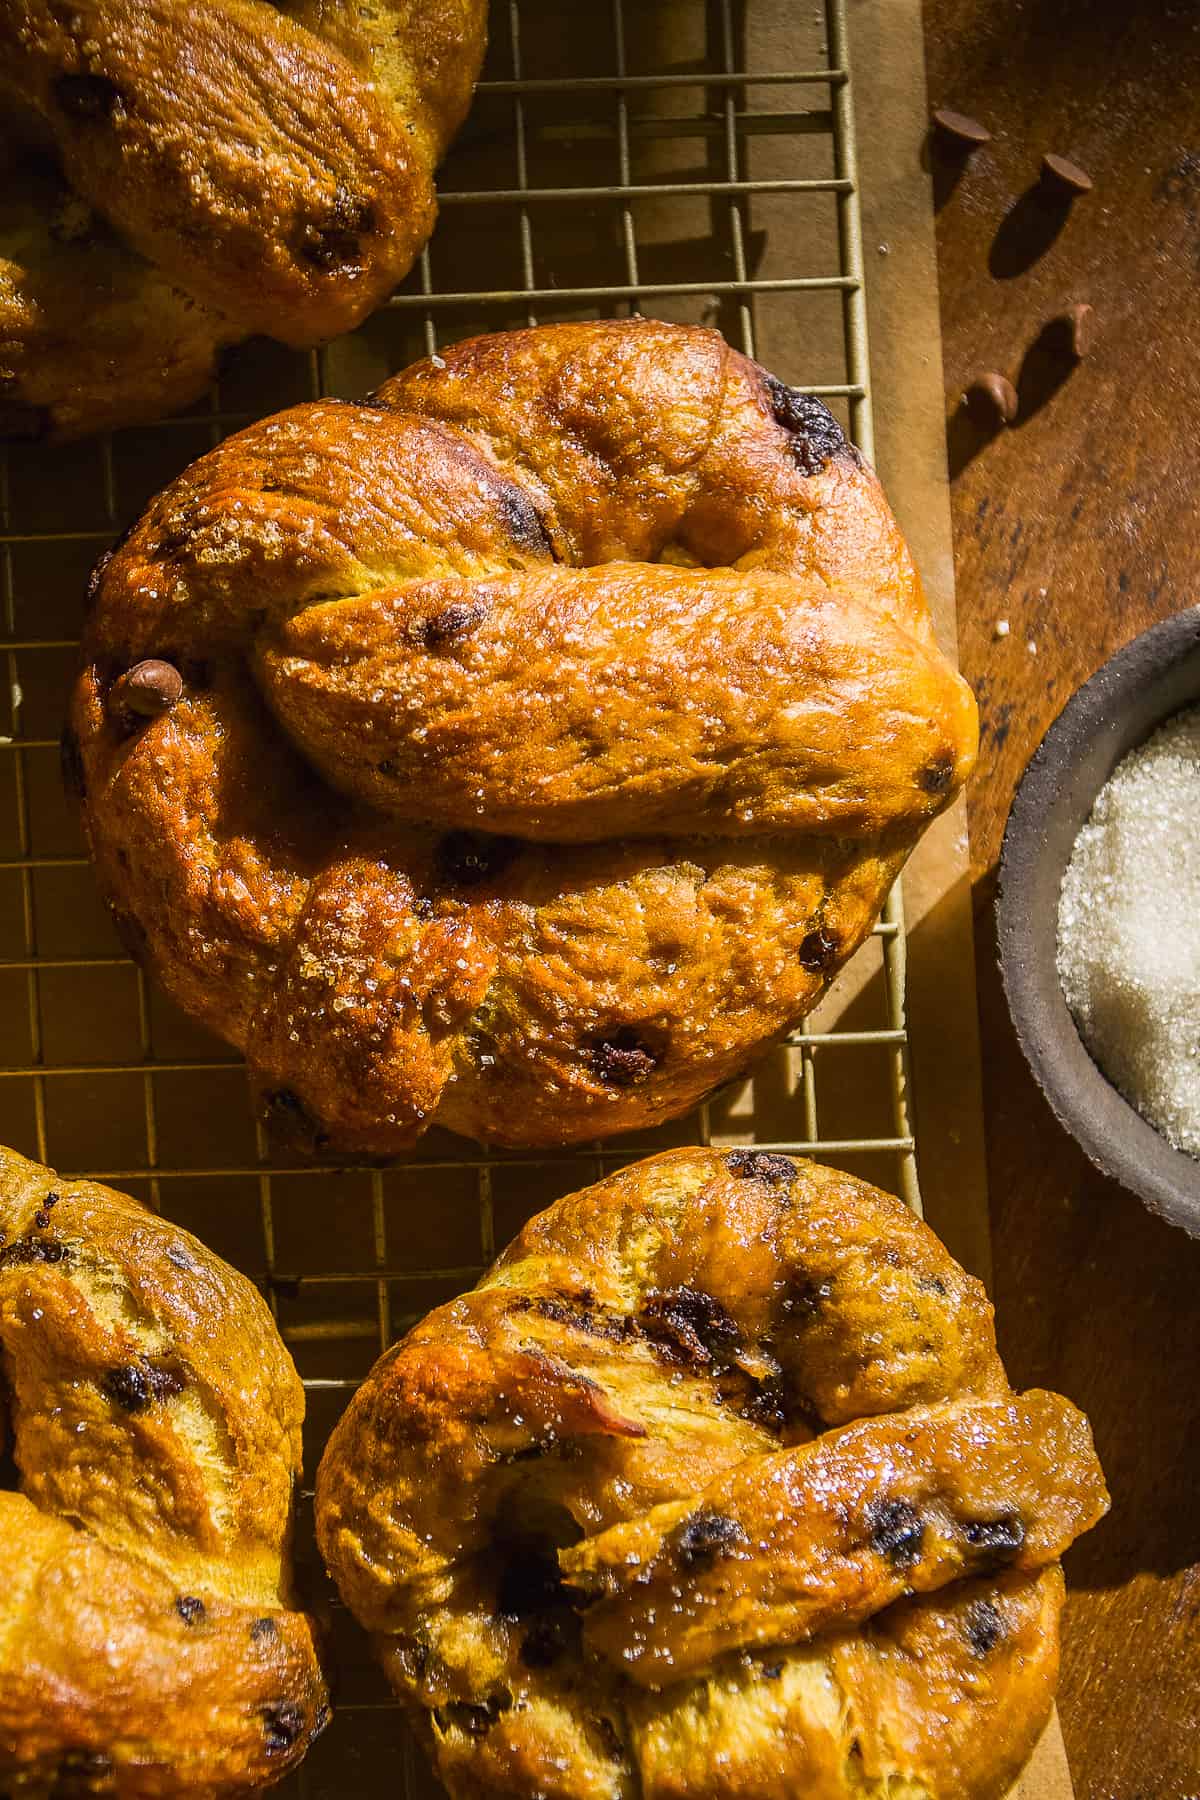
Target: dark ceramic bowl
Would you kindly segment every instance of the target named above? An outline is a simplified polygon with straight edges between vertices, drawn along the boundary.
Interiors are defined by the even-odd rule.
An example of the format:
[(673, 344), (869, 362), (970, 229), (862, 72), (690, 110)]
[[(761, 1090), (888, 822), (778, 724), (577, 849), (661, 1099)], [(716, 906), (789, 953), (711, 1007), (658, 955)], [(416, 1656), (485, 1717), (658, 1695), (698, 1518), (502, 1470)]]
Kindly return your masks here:
[(1024, 1054), (1055, 1115), (1102, 1171), (1138, 1195), (1156, 1214), (1200, 1237), (1200, 1160), (1173, 1148), (1108, 1082), (1081, 1041), (1061, 989), (1056, 967), (1057, 921), (1061, 882), (1077, 836), (1100, 790), (1121, 758), (1172, 714), (1200, 701), (1200, 607), (1194, 607), (1144, 632), (1110, 659), (1068, 702), (1033, 756), (1019, 786), (1007, 824), (1001, 860), (997, 914), (1001, 969), (1010, 1011)]

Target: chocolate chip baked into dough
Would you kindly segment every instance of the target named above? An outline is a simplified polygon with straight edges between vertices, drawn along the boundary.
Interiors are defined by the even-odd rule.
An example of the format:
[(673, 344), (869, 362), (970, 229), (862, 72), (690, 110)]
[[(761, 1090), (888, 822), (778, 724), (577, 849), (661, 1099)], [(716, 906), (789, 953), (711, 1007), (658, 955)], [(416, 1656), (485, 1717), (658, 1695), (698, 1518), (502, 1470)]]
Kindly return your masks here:
[(0, 1794), (37, 1800), (96, 1794), (127, 1800), (216, 1799), (272, 1784), (294, 1768), (330, 1714), (310, 1620), (296, 1608), (291, 1588), (290, 1539), (304, 1391), (264, 1303), (252, 1285), (190, 1236), (121, 1195), (89, 1182), (64, 1182), (47, 1169), (0, 1148), (0, 1528), (5, 1550), (0, 1592)]
[(677, 1150), (626, 1169), (535, 1217), (473, 1292), (437, 1310), (378, 1362), (330, 1438), (316, 1481), (318, 1541), (345, 1600), (369, 1632), (452, 1797), (577, 1800), (999, 1800), (1030, 1753), (1049, 1715), (1057, 1674), (1062, 1552), (1108, 1508), (1086, 1419), (1051, 1392), (1012, 1393), (997, 1355), (986, 1295), (899, 1201), (831, 1169), (757, 1151)]
[(371, 402), (302, 405), (234, 436), (171, 483), (98, 569), (66, 749), (100, 883), (131, 946), (180, 1004), (245, 1051), (274, 1121), (308, 1143), (384, 1155), (411, 1145), (433, 1122), (495, 1144), (565, 1144), (680, 1115), (801, 1018), (868, 932), (909, 850), (971, 769), (978, 727), (972, 695), (936, 647), (918, 578), (877, 483), (820, 403), (785, 387), (710, 331), (641, 320), (552, 327), (475, 339), (394, 377)]
[(0, 437), (70, 437), (183, 409), (204, 392), (220, 348), (257, 332), (294, 347), (312, 346), (358, 324), (403, 277), (431, 233), (435, 212), (433, 171), (465, 115), (484, 50), (487, 0), (203, 0), (70, 0), (0, 0)]

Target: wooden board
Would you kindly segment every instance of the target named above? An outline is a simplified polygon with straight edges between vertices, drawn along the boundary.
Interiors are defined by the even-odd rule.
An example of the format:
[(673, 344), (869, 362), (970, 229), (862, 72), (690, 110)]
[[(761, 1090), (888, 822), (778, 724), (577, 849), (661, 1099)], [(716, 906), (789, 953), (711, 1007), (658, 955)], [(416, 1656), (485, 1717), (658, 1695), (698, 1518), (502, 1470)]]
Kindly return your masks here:
[[(959, 641), (945, 435), (933, 197), (925, 151), (928, 111), (919, 0), (859, 0), (853, 11), (859, 146), (872, 354), (889, 379), (877, 387), (875, 401), (877, 463), (895, 510), (918, 560), (942, 644), (957, 651)], [(920, 1182), (927, 1218), (960, 1260), (992, 1285), (992, 1268), (966, 805), (963, 799), (930, 830), (904, 873), (909, 972), (908, 1005)], [(1009, 1800), (1069, 1800), (1074, 1789), (1056, 1714)]]
[[(1194, 4), (1127, 5), (1117, 0), (925, 0), (930, 100), (980, 117), (995, 135), (957, 182), (942, 173), (938, 233), (962, 663), (981, 700), (985, 743), (969, 804), (984, 1052), (986, 1124), (1001, 1346), (1015, 1381), (1060, 1387), (1088, 1411), (1115, 1501), (1110, 1517), (1071, 1552), (1060, 1708), (1079, 1800), (1193, 1800), (1200, 1791), (1200, 1383), (1200, 1245), (1150, 1217), (1134, 1198), (1098, 1176), (1048, 1113), (1014, 1042), (995, 968), (992, 876), (1012, 792), (1030, 753), (1071, 692), (1123, 641), (1200, 597), (1200, 526), (1194, 441), (1200, 406), (1200, 13)], [(986, 442), (964, 420), (957, 402), (979, 369), (998, 369), (1019, 385), (1024, 405), (1015, 429)], [(1092, 174), (1096, 189), (1051, 231), (1031, 192), (1045, 151), (1072, 156)], [(1073, 300), (1094, 305), (1097, 347), (1076, 371), (1048, 361), (1036, 350), (1042, 323)]]

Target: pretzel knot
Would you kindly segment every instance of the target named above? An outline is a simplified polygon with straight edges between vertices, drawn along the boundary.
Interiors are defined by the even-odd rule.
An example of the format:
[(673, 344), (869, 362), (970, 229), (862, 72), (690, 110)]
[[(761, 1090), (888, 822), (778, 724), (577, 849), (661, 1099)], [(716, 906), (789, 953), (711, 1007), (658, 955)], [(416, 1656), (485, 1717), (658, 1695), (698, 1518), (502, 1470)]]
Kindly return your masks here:
[(251, 1284), (188, 1235), (119, 1194), (89, 1182), (70, 1182), (0, 1147), (0, 1519), (5, 1551), (0, 1607), (0, 1790), (6, 1795), (117, 1795), (134, 1800), (190, 1795), (217, 1800), (271, 1784), (291, 1771), (330, 1717), (311, 1621), (295, 1606), (290, 1569), (293, 1487), (299, 1476), (303, 1391), (265, 1305)]
[(757, 1800), (768, 1794), (979, 1800), (1004, 1794), (1047, 1719), (1057, 1673), (1062, 1553), (1108, 1506), (1086, 1419), (1058, 1395), (1008, 1389), (984, 1291), (897, 1200), (828, 1168), (752, 1151), (677, 1150), (634, 1166), (556, 1204), (529, 1224), (474, 1291), (433, 1313), (377, 1365), (330, 1438), (317, 1479), (317, 1537), (345, 1600), (370, 1632), (452, 1795), (543, 1794), (557, 1800)]
[(486, 41), (486, 0), (209, 0), (190, 6), (175, 0), (0, 0), (0, 164), (7, 189), (0, 212), (0, 436), (67, 436), (156, 417), (195, 400), (211, 379), (217, 350), (255, 332), (304, 347), (349, 329), (380, 303), (406, 272), (433, 229), (433, 170), (465, 114)]
[[(101, 883), (164, 983), (183, 1004), (247, 1052), (276, 1115), (320, 1140), (382, 1154), (410, 1144), (431, 1122), (507, 1145), (574, 1141), (679, 1115), (804, 1014), (871, 927), (909, 848), (967, 776), (977, 739), (972, 696), (936, 648), (917, 577), (876, 483), (820, 403), (783, 387), (709, 331), (639, 321), (539, 329), (471, 341), (393, 378), (372, 403), (304, 405), (235, 436), (172, 483), (99, 572), (69, 750)], [(182, 678), (169, 695), (148, 661)]]

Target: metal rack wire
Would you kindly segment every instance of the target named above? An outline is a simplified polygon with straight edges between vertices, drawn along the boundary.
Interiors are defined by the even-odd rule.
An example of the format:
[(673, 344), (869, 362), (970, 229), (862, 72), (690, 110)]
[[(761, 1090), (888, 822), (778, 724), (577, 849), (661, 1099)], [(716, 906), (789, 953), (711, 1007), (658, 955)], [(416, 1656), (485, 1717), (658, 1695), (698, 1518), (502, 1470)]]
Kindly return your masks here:
[[(494, 1156), (432, 1133), (416, 1155), (388, 1170), (293, 1163), (274, 1154), (252, 1121), (238, 1059), (182, 1018), (122, 953), (101, 910), (57, 777), (57, 740), (87, 566), (155, 488), (230, 429), (272, 408), (328, 392), (359, 393), (392, 369), (474, 330), (635, 311), (720, 324), (732, 342), (837, 409), (868, 457), (873, 446), (850, 60), (844, 0), (799, 6), (752, 0), (662, 0), (652, 9), (611, 0), (592, 9), (563, 8), (553, 0), (493, 0), (491, 57), (468, 128), (443, 173), (440, 229), (401, 291), (353, 338), (303, 358), (259, 343), (239, 353), (205, 408), (141, 431), (52, 453), (33, 447), (8, 454), (0, 479), (0, 640), (12, 712), (0, 741), (0, 1137), (42, 1160), (120, 1184), (176, 1217), (262, 1282), (310, 1392), (310, 1460), (369, 1362), (417, 1315), (470, 1283), (525, 1216), (610, 1167), (670, 1143), (751, 1140), (846, 1163), (919, 1202), (907, 1090), (904, 928), (898, 893), (837, 992), (753, 1078), (671, 1128), (574, 1152)], [(316, 1796), (394, 1792), (396, 1757), (403, 1756), (407, 1794), (433, 1791), (349, 1621), (334, 1613), (343, 1687), (337, 1721), (298, 1779), (296, 1791)]]

